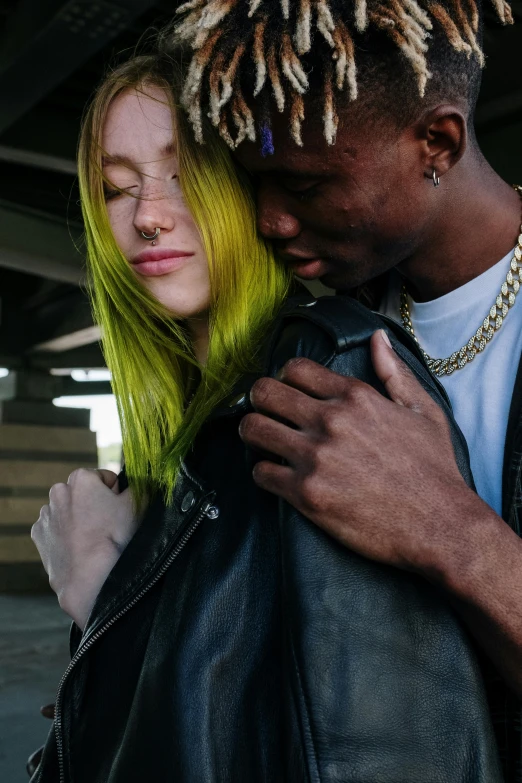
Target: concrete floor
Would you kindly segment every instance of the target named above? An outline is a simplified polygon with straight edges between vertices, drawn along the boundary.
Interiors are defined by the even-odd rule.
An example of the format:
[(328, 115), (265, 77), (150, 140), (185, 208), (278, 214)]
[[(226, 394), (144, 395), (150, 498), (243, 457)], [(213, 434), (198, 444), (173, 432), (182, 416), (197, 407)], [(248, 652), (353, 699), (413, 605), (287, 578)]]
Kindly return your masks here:
[(52, 723), (40, 715), (39, 706), (53, 702), (59, 681), (69, 661), (68, 638), (70, 621), (60, 609), (54, 595), (0, 595), (0, 783), (29, 783), (25, 767), (27, 756), (44, 743)]

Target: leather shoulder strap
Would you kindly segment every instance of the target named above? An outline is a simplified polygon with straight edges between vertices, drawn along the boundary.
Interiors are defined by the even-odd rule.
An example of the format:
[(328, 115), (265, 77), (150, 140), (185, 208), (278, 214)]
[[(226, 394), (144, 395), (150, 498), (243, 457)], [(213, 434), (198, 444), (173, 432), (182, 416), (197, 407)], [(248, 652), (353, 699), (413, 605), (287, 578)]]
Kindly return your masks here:
[[(281, 367), (287, 359), (297, 355), (304, 355), (320, 363), (326, 364), (333, 355), (346, 352), (353, 348), (368, 343), (373, 333), (379, 329), (384, 329), (390, 337), (394, 349), (416, 375), (421, 377), (424, 385), (433, 388), (450, 405), (447, 395), (443, 387), (428, 369), (421, 351), (415, 340), (398, 324), (388, 317), (373, 312), (350, 296), (324, 296), (317, 299), (307, 292), (291, 299), (282, 313), (279, 328), (272, 343), (272, 368), (275, 364)], [(308, 322), (308, 329), (304, 329), (303, 321)], [(300, 350), (296, 353), (297, 343), (300, 343)]]
[(327, 296), (316, 299), (304, 295), (302, 303), (294, 300), (293, 307), (284, 314), (283, 323), (293, 319), (302, 319), (312, 322), (326, 332), (333, 341), (337, 353), (343, 352), (368, 341), (373, 333), (378, 329), (384, 327), (382, 320), (375, 314), (351, 297), (345, 296)]

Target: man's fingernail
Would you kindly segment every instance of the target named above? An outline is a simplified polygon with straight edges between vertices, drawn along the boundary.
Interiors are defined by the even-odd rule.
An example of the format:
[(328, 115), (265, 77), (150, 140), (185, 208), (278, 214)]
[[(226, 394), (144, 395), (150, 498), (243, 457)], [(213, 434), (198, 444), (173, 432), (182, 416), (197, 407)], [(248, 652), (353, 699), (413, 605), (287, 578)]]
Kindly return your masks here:
[(281, 380), (283, 376), (284, 368), (282, 368), (276, 373), (275, 378), (276, 379), (280, 381)]
[(388, 335), (385, 330), (380, 330), (381, 334), (383, 340), (389, 348), (392, 348), (391, 342)]

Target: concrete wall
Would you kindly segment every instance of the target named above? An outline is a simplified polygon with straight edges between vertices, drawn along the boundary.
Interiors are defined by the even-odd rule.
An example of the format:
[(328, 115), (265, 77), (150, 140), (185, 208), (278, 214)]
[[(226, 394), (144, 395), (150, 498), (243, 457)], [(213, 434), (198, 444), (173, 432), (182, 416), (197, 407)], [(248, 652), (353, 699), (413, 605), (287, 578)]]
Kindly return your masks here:
[(85, 427), (38, 426), (21, 424), (0, 424), (0, 592), (41, 589), (47, 588), (47, 577), (40, 563), (38, 553), (30, 538), (30, 528), (38, 517), (41, 506), (48, 502), (49, 489), (54, 483), (65, 482), (72, 471), (79, 467), (97, 468), (96, 435)]

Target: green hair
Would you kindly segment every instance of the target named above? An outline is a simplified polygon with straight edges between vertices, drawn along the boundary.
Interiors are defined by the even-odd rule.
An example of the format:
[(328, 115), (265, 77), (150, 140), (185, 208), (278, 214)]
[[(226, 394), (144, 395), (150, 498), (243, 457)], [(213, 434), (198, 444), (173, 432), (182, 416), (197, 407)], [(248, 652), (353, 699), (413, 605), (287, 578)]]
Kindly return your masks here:
[[(256, 369), (256, 355), (260, 341), (288, 293), (291, 275), (277, 259), (270, 245), (257, 235), (254, 201), (247, 182), (237, 170), (224, 144), (212, 130), (207, 134), (204, 145), (197, 144), (177, 100), (182, 68), (148, 55), (132, 59), (109, 74), (99, 88), (84, 118), (78, 151), (79, 179), (86, 240), (90, 289), (95, 320), (101, 326), (104, 356), (110, 370), (121, 422), (127, 478), (139, 504), (149, 492), (160, 490), (169, 497), (181, 464), (206, 418), (231, 392), (241, 376)], [(139, 282), (113, 237), (105, 202), (101, 136), (110, 101), (127, 88), (145, 92), (148, 84), (163, 88), (172, 107), (178, 149), (180, 185), (188, 207), (199, 229), (209, 262), (210, 289), (209, 340), (206, 366), (198, 365), (184, 323), (172, 317)]]

